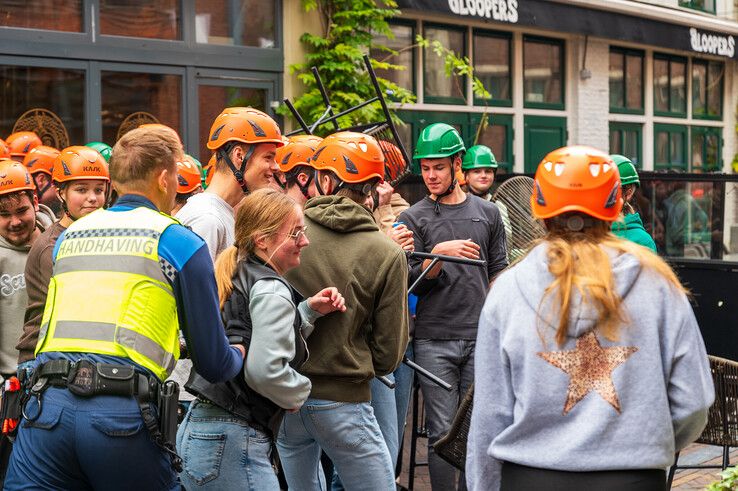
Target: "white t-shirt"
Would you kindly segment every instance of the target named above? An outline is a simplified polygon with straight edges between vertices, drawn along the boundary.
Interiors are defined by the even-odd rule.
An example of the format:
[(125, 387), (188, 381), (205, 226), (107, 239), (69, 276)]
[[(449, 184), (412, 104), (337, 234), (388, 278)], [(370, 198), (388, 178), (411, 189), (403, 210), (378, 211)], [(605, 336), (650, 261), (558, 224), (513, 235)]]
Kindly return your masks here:
[[(187, 202), (174, 217), (205, 240), (213, 263), (222, 251), (235, 243), (235, 226), (234, 209), (219, 196), (213, 193), (203, 192), (189, 198)], [(184, 386), (189, 377), (192, 366), (191, 359), (181, 359), (177, 363), (170, 378), (178, 383), (180, 387), (180, 400), (194, 400), (194, 396), (184, 390)]]

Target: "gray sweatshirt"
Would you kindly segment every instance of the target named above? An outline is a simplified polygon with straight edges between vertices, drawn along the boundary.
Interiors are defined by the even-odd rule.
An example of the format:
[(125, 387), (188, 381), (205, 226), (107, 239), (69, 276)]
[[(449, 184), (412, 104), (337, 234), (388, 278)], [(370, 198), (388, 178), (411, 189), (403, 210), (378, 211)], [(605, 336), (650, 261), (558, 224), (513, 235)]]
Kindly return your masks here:
[[(630, 322), (619, 329), (619, 340), (611, 343), (594, 328), (597, 316), (592, 305), (583, 304), (580, 294), (573, 294), (568, 339), (560, 348), (554, 340), (556, 319), (547, 322), (550, 302), (541, 303), (545, 288), (550, 284), (545, 243), (536, 247), (524, 260), (498, 276), (487, 297), (479, 322), (475, 364), (475, 399), (467, 450), (466, 474), (469, 491), (499, 489), (501, 462), (506, 461), (531, 467), (567, 471), (586, 471), (665, 468), (673, 463), (674, 454), (701, 435), (714, 394), (705, 347), (688, 299), (657, 273), (643, 269), (635, 257), (626, 254), (610, 257), (617, 289)], [(536, 316), (540, 304), (542, 316)]]

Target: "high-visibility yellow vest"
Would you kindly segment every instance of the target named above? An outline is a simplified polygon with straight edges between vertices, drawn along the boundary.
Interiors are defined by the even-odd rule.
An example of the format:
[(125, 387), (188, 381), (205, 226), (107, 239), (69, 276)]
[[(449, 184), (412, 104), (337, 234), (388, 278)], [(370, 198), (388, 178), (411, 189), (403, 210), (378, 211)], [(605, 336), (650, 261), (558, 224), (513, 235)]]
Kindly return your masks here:
[(74, 222), (66, 231), (58, 250), (44, 311), (36, 354), (44, 352), (81, 352), (125, 357), (148, 369), (163, 380), (170, 374), (179, 356), (178, 320), (175, 296), (164, 270), (173, 272), (172, 266), (158, 256), (159, 239), (167, 227), (178, 222), (169, 216), (144, 207), (140, 207), (129, 211), (113, 211), (98, 210)]

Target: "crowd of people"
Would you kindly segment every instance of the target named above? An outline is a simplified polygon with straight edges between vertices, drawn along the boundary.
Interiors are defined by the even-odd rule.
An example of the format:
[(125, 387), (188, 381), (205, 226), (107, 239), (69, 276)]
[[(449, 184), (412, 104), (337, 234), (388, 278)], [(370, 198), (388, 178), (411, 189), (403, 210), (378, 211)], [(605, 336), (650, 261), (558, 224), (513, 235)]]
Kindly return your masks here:
[[(545, 223), (546, 235), (510, 265), (507, 244), (515, 230), (506, 207), (490, 194), (498, 166), (492, 150), (480, 144), (467, 148), (456, 128), (439, 122), (422, 129), (413, 153), (429, 195), (411, 205), (385, 180), (387, 155), (402, 155), (392, 143), (354, 132), (286, 137), (271, 116), (250, 107), (226, 108), (213, 122), (206, 145), (213, 155), (206, 166), (184, 152), (180, 136), (166, 125), (146, 124), (125, 134), (111, 147), (98, 141), (59, 150), (44, 145), (34, 132), (16, 132), (0, 143), (0, 373), (6, 381), (0, 413), (5, 417), (0, 451), (4, 489), (195, 489), (394, 490), (414, 372), (401, 362), (409, 358), (452, 387), (448, 391), (426, 377), (418, 377), (427, 428), (430, 478), (433, 490), (606, 489), (661, 490), (673, 455), (700, 435), (714, 397), (705, 348), (684, 288), (656, 251), (633, 202), (639, 175), (629, 159), (580, 145), (554, 150), (539, 165), (530, 199), (534, 217)], [(472, 389), (475, 397), (464, 473), (436, 454), (434, 444), (449, 432), (461, 399)], [(474, 267), (451, 260), (474, 260)]]

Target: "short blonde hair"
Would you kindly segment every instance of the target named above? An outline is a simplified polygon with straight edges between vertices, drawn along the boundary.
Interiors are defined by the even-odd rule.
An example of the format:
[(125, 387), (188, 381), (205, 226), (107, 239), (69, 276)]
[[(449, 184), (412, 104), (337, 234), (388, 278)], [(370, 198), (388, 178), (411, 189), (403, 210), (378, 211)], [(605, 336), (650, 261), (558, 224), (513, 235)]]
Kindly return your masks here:
[(183, 157), (184, 152), (180, 138), (173, 129), (161, 126), (163, 127), (147, 127), (134, 129), (123, 135), (114, 146), (109, 166), (111, 180), (115, 183), (131, 186), (147, 181), (152, 175), (166, 169), (176, 173), (176, 161)]

